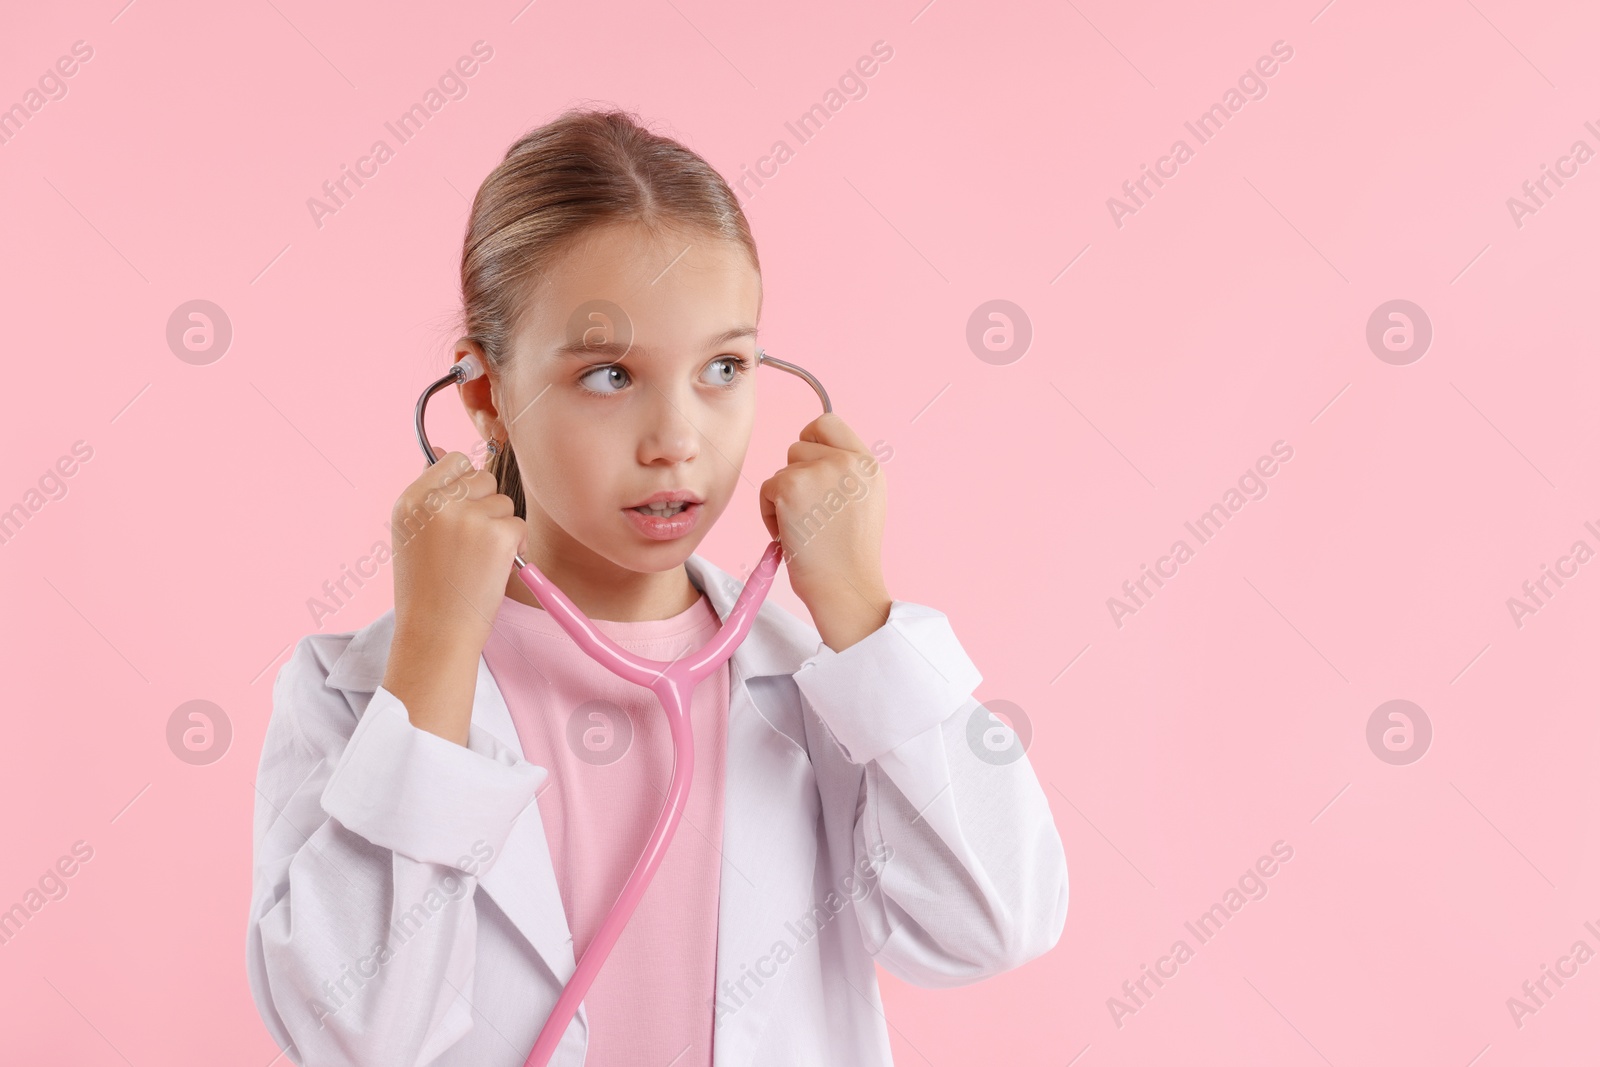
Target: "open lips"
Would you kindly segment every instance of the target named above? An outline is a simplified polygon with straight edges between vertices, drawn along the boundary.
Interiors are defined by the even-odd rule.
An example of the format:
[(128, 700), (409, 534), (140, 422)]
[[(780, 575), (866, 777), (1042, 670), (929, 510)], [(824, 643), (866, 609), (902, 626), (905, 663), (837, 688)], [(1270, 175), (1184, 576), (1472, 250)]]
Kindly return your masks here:
[(678, 514), (689, 507), (703, 502), (699, 496), (688, 490), (665, 490), (654, 494), (628, 509), (639, 513), (664, 518), (668, 518)]
[(623, 510), (628, 513), (628, 519), (639, 533), (650, 540), (669, 541), (686, 535), (696, 528), (704, 508), (703, 500), (696, 494), (687, 490), (663, 490)]

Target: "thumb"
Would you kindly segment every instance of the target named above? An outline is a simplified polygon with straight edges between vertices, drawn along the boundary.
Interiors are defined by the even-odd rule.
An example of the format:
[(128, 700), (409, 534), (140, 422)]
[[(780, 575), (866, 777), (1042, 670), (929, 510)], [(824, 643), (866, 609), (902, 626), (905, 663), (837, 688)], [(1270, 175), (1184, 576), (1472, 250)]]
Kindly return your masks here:
[(761, 485), (758, 496), (759, 500), (760, 513), (770, 537), (774, 540), (781, 540), (775, 502), (768, 495), (775, 479), (769, 479)]

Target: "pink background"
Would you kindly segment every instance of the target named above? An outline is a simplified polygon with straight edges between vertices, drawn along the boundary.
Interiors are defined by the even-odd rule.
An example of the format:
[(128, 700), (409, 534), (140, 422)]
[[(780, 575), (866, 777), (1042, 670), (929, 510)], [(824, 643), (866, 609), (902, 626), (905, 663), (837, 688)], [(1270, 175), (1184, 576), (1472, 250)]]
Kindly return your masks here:
[[(1072, 905), (1060, 946), (1022, 969), (963, 990), (924, 991), (883, 975), (897, 1064), (1505, 1064), (1569, 1062), (1594, 1048), (1600, 960), (1592, 960), (1519, 1028), (1505, 1002), (1600, 923), (1594, 649), (1600, 562), (1591, 561), (1519, 629), (1505, 602), (1600, 522), (1594, 323), (1600, 160), (1591, 161), (1518, 227), (1505, 202), (1600, 124), (1594, 13), (1576, 2), (1115, 4), (741, 4), (725, 3), (384, 5), (111, 3), (18, 7), (0, 38), (0, 105), (16, 101), (80, 39), (94, 54), (0, 151), (10, 351), (0, 508), (11, 507), (80, 439), (94, 454), (0, 551), (8, 741), (0, 750), (0, 909), (14, 904), (80, 839), (94, 854), (0, 954), (0, 1061), (40, 1065), (267, 1064), (277, 1054), (248, 996), (243, 960), (254, 776), (276, 668), (312, 622), (305, 602), (382, 537), (392, 500), (419, 469), (410, 406), (445, 363), (467, 199), (517, 135), (575, 103), (633, 107), (735, 178), (784, 138), (796, 152), (747, 205), (765, 268), (764, 345), (816, 372), (860, 436), (892, 445), (887, 563), (891, 593), (945, 610), (985, 678), (977, 696), (1021, 707), (1069, 857)], [(754, 495), (816, 403), (800, 382), (768, 373), (742, 493), (701, 551), (736, 574), (766, 543)], [(480, 38), (494, 58), (320, 230), (305, 205)], [(1106, 1005), (1279, 839), (1295, 854), (1221, 932), (1119, 1028)], [(1280, 439), (1294, 449), (1266, 487), (1119, 629), (1105, 606)], [(175, 757), (165, 731), (176, 707), (198, 698), (222, 707), (234, 734), (223, 758), (197, 767)], [(1367, 718), (1391, 698), (1419, 704), (1434, 729), (1424, 758), (1392, 766), (1367, 747)], [(1435, 337), (1421, 360), (1393, 366), (1366, 345), (1367, 318), (1395, 298), (1424, 308)], [(192, 366), (167, 345), (168, 317), (190, 299), (215, 301), (235, 331), (223, 359)], [(1032, 345), (991, 364), (967, 345), (968, 317), (994, 298), (1015, 302), (1031, 322)], [(1280, 39), (1294, 51), (1212, 142), (1184, 129)], [(894, 53), (809, 144), (785, 129), (881, 39)], [(1119, 228), (1105, 203), (1182, 136), (1195, 155)], [(356, 629), (391, 606), (388, 567), (321, 628)], [(435, 440), (467, 447), (466, 421), (440, 404)]]

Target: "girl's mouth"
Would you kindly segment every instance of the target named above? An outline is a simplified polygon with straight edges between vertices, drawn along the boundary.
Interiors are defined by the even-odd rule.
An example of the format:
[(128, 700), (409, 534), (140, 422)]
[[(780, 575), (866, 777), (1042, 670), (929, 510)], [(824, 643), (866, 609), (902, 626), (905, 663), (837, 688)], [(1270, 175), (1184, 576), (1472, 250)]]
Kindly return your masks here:
[(653, 505), (643, 505), (630, 509), (639, 513), (661, 517), (669, 517), (677, 514), (686, 507), (687, 502), (678, 502)]
[(672, 503), (622, 509), (637, 530), (646, 537), (655, 540), (671, 540), (685, 535), (696, 526), (703, 507), (700, 503), (676, 502)]

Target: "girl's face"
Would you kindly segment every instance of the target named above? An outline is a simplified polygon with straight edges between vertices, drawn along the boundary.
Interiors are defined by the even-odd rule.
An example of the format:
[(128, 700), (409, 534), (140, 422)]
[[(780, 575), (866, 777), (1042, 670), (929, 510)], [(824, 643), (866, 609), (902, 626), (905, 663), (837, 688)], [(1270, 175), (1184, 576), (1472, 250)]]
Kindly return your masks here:
[[(595, 228), (581, 236), (537, 286), (507, 363), (491, 386), (499, 439), (508, 435), (519, 464), (527, 504), (528, 540), (552, 558), (581, 567), (605, 560), (634, 572), (658, 572), (682, 565), (721, 515), (739, 479), (755, 416), (756, 331), (762, 295), (761, 278), (740, 246), (696, 231), (676, 231), (654, 238), (631, 222)], [(634, 508), (661, 491), (686, 492), (694, 502), (670, 521), (640, 515)]]

